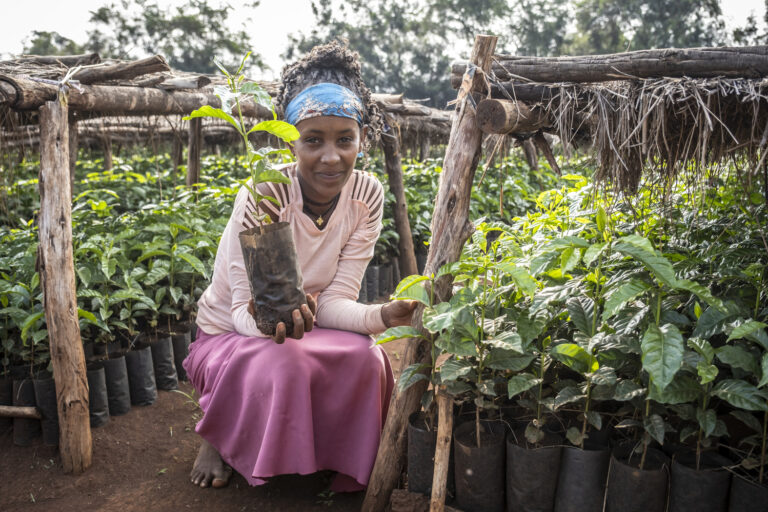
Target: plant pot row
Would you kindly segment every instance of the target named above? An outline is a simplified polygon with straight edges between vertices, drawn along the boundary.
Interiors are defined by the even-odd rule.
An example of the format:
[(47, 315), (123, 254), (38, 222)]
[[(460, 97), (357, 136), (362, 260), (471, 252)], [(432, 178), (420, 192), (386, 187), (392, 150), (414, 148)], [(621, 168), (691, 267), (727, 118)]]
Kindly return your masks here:
[[(584, 449), (564, 445), (562, 436), (550, 433), (536, 447), (525, 442), (522, 430), (512, 431), (506, 423), (482, 421), (481, 442), (478, 448), (475, 422), (467, 421), (454, 428), (453, 453), (453, 474), (455, 481), (455, 506), (466, 512), (602, 512), (688, 512), (768, 512), (768, 488), (731, 475), (727, 468), (731, 462), (712, 452), (705, 453), (699, 470), (695, 470), (695, 454), (682, 452), (670, 458), (662, 451), (649, 447), (643, 462), (643, 470), (639, 469), (641, 457), (634, 446), (618, 443), (612, 447), (605, 443), (586, 444)], [(408, 428), (408, 485), (410, 492), (431, 493), (436, 427), (430, 432), (421, 416), (411, 415)], [(449, 481), (449, 495), (454, 483)]]
[(399, 264), (395, 258), (391, 261), (384, 264), (369, 264), (363, 278), (358, 298), (358, 302), (367, 303), (373, 302), (382, 297), (387, 297), (394, 291), (397, 284), (400, 280)]
[[(96, 428), (107, 424), (109, 417), (126, 414), (133, 405), (151, 405), (157, 399), (157, 390), (172, 390), (178, 388), (178, 378), (187, 379), (181, 365), (188, 352), (191, 334), (188, 330), (169, 336), (159, 337), (148, 343), (138, 343), (130, 350), (124, 352), (114, 347), (108, 349), (106, 357), (92, 356), (86, 364), (89, 392), (90, 427)], [(54, 381), (47, 372), (40, 372), (36, 378), (0, 378), (0, 405), (33, 406), (39, 408), (43, 420), (20, 418), (0, 418), (0, 434), (12, 429), (14, 443), (20, 446), (27, 446), (33, 443), (34, 439), (42, 435), (44, 444), (51, 446), (58, 445), (59, 432), (56, 391)]]

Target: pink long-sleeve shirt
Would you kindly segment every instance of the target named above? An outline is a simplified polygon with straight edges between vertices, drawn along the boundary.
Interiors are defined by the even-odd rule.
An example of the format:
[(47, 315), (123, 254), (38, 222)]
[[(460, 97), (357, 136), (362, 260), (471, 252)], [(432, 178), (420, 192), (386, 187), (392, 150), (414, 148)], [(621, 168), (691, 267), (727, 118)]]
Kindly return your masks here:
[[(318, 326), (352, 331), (367, 334), (380, 332), (386, 329), (381, 316), (381, 305), (366, 305), (356, 302), (365, 270), (374, 253), (374, 247), (381, 230), (384, 198), (382, 184), (371, 174), (355, 170), (343, 188), (337, 205), (322, 231), (303, 211), (303, 202), (295, 163), (281, 170), (291, 179), (291, 185), (267, 183), (259, 184), (259, 192), (277, 198), (282, 207), (269, 204), (266, 208), (272, 217), (290, 224), (302, 273), (305, 292), (319, 295), (316, 322)], [(246, 187), (242, 187), (235, 200), (233, 212), (223, 233), (216, 255), (212, 281), (198, 302), (197, 325), (208, 334), (217, 334), (234, 331), (246, 336), (264, 336), (247, 310), (250, 292), (238, 236), (240, 232), (255, 225), (253, 218), (254, 204)]]

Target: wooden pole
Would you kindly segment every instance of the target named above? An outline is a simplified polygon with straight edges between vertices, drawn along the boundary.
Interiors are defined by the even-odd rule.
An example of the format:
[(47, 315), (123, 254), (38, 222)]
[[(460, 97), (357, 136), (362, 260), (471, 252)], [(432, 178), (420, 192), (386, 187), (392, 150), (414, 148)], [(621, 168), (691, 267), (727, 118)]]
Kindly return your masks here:
[(106, 135), (101, 138), (102, 146), (104, 154), (104, 170), (111, 170), (113, 167), (112, 141), (110, 135)]
[(4, 417), (32, 419), (42, 419), (42, 415), (36, 407), (24, 406), (10, 406), (0, 405), (0, 417)]
[(200, 167), (201, 147), (203, 142), (202, 137), (202, 118), (194, 118), (189, 121), (188, 152), (187, 167), (186, 184), (187, 188), (192, 186), (200, 181)]
[(70, 114), (68, 120), (69, 125), (68, 128), (69, 139), (68, 143), (69, 149), (69, 166), (70, 188), (70, 196), (74, 198), (74, 187), (76, 176), (75, 176), (79, 142), (78, 137), (78, 123), (77, 118)]
[[(759, 78), (768, 76), (768, 45), (747, 47), (675, 48), (642, 50), (603, 55), (552, 57), (542, 57), (503, 55), (495, 55), (493, 71), (498, 80), (502, 81), (526, 79), (535, 82), (559, 83), (564, 82), (598, 82), (639, 78), (685, 77), (698, 78), (723, 77), (746, 78)], [(452, 76), (462, 76), (467, 63), (459, 61), (452, 64)]]
[(479, 102), (477, 109), (477, 120), (479, 128), (485, 133), (492, 134), (525, 133), (535, 132), (543, 128), (553, 126), (545, 110), (539, 107), (530, 107), (524, 103), (515, 101), (499, 99), (487, 99)]
[(444, 512), (445, 508), (446, 491), (449, 468), (450, 453), (453, 428), (453, 400), (451, 396), (446, 393), (444, 389), (440, 389), (437, 396), (438, 406), (438, 427), (434, 466), (432, 490), (430, 505), (430, 512)]
[(56, 101), (49, 102), (40, 108), (41, 146), (40, 152), (41, 164), (39, 183), (40, 196), (38, 265), (43, 293), (43, 301), (50, 345), (51, 359), (57, 395), (60, 436), (60, 451), (64, 472), (79, 474), (91, 466), (92, 442), (90, 426), (88, 388), (83, 348), (79, 329), (73, 258), (71, 217), (71, 199), (69, 186), (68, 109), (64, 96)]
[[(388, 177), (389, 188), (396, 200), (393, 212), (396, 230), (399, 236), (399, 267), (404, 276), (412, 275), (418, 273), (413, 241), (408, 216), (407, 203), (405, 197), (399, 139), (395, 133), (382, 134), (381, 138), (383, 151), (385, 156), (385, 165)], [(394, 126), (390, 121), (389, 125)]]
[(172, 166), (174, 173), (178, 172), (178, 167), (182, 164), (183, 158), (183, 144), (180, 136), (176, 135), (172, 137), (172, 149), (171, 153), (172, 161)]
[[(211, 92), (204, 91), (194, 92), (169, 92), (155, 88), (97, 85), (81, 85), (82, 92), (74, 88), (69, 90), (68, 105), (71, 111), (86, 111), (91, 115), (97, 114), (144, 115), (187, 114), (204, 105), (210, 105), (217, 108), (221, 107), (221, 100)], [(31, 110), (39, 108), (43, 103), (55, 99), (58, 91), (56, 86), (38, 82), (20, 76), (0, 75), (0, 106), (8, 106), (15, 110)], [(248, 99), (240, 104), (244, 116), (268, 119), (272, 119), (272, 111)]]
[[(432, 238), (425, 268), (425, 274), (436, 273), (441, 266), (458, 260), (463, 245), (474, 229), (468, 219), (469, 205), (474, 174), (481, 154), (482, 134), (477, 126), (474, 107), (469, 95), (484, 83), (478, 75), (489, 70), (497, 39), (493, 36), (477, 35), (470, 60), (478, 69), (473, 76), (467, 74), (468, 90), (461, 90), (458, 96), (456, 114), (447, 148), (431, 226)], [(395, 393), (392, 398), (375, 463), (362, 507), (362, 512), (378, 512), (384, 510), (403, 470), (405, 457), (407, 418), (419, 408), (421, 396), (426, 388), (426, 381), (422, 381), (400, 393)], [(429, 345), (425, 338), (408, 344), (402, 362), (402, 368), (417, 362), (426, 363), (430, 356)], [(443, 301), (450, 296), (451, 280), (446, 276), (437, 281), (434, 289), (436, 300)], [(414, 317), (414, 327), (421, 329), (422, 308), (417, 308)]]

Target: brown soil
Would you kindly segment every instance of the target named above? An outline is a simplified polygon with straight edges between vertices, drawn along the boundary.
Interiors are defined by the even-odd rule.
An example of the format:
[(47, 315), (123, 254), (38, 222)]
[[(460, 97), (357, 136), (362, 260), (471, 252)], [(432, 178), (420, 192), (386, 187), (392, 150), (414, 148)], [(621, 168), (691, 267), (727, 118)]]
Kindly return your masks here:
[[(79, 476), (63, 474), (58, 448), (45, 447), (39, 437), (31, 447), (14, 446), (11, 432), (0, 432), (0, 510), (6, 512), (34, 510), (64, 512), (104, 511), (141, 512), (180, 510), (218, 510), (276, 512), (323, 511), (358, 511), (365, 493), (331, 494), (326, 492), (332, 475), (327, 471), (305, 476), (287, 475), (273, 478), (264, 486), (250, 487), (241, 475), (235, 474), (226, 489), (199, 489), (190, 483), (189, 474), (199, 446), (199, 439), (193, 430), (201, 411), (187, 397), (179, 393), (161, 391), (155, 404), (145, 407), (133, 407), (128, 414), (112, 418), (105, 426), (93, 430), (93, 463), (91, 468)], [(405, 340), (384, 345), (397, 375), (405, 347)], [(192, 394), (190, 383), (180, 383), (180, 390)]]

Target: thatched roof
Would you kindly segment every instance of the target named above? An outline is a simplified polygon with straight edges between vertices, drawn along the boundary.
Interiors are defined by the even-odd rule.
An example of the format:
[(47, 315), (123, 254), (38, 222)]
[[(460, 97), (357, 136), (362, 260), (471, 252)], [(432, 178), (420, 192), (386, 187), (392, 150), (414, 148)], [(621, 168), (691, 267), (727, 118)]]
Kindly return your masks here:
[[(670, 181), (686, 169), (686, 176), (696, 176), (704, 167), (716, 171), (724, 164), (736, 160), (746, 172), (755, 173), (762, 166), (768, 135), (768, 61), (768, 47), (679, 49), (653, 50), (603, 56), (552, 58), (538, 58), (495, 56), (494, 70), (488, 77), (491, 97), (524, 104), (527, 111), (542, 115), (545, 120), (536, 125), (536, 131), (557, 134), (563, 143), (593, 150), (599, 164), (595, 179), (624, 191), (636, 191), (644, 172), (649, 179)], [(462, 62), (453, 66), (452, 84), (459, 86)], [(568, 76), (582, 82), (554, 82), (554, 76)], [(533, 133), (523, 131), (511, 134), (526, 139)]]

